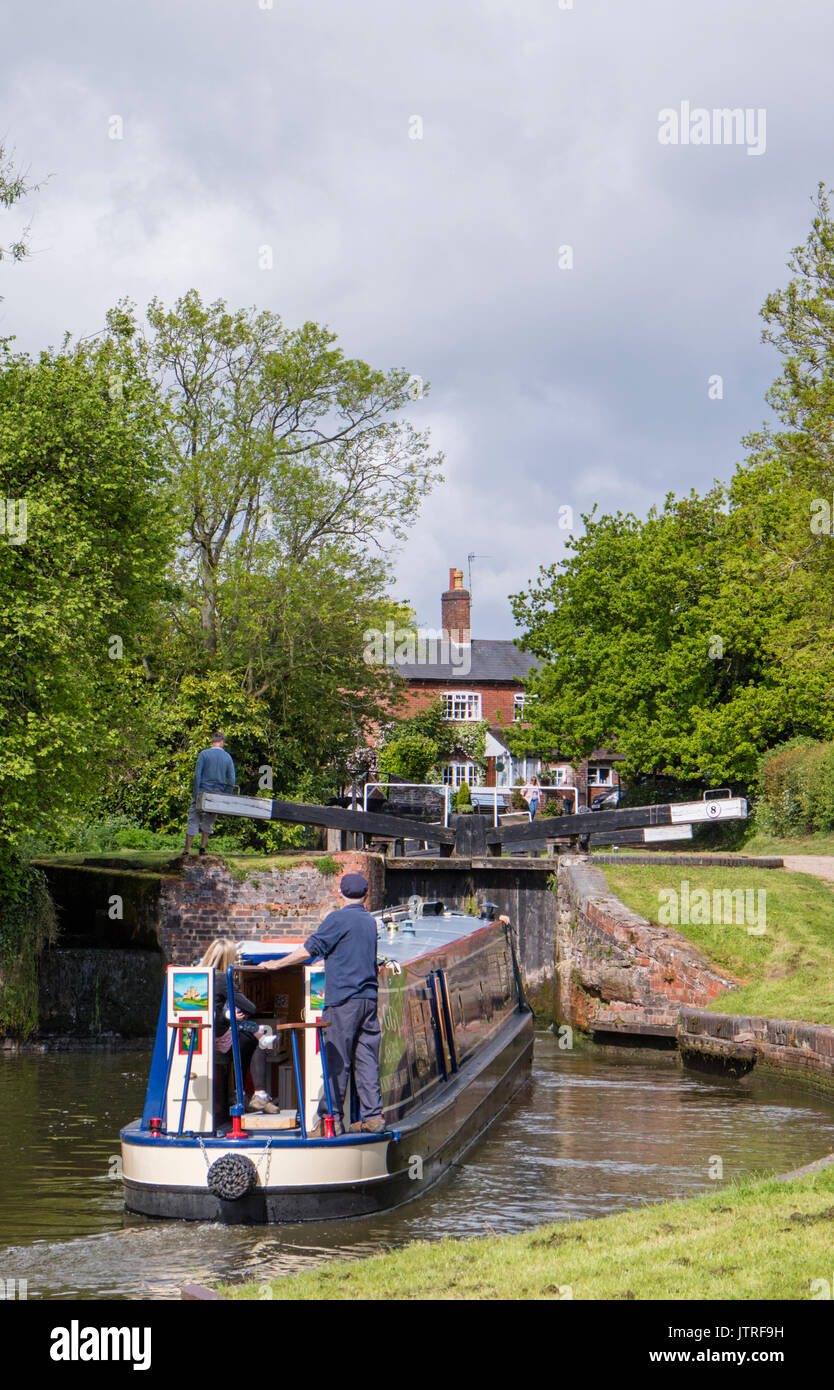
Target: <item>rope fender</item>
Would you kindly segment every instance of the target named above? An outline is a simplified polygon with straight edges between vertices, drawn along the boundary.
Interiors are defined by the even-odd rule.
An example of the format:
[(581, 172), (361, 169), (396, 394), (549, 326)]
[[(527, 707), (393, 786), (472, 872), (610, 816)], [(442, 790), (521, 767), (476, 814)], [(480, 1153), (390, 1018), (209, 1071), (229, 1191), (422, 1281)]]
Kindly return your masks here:
[(212, 1194), (222, 1200), (228, 1201), (237, 1200), (250, 1192), (257, 1182), (257, 1170), (252, 1161), (245, 1154), (228, 1154), (222, 1156), (213, 1162), (207, 1171), (207, 1185)]

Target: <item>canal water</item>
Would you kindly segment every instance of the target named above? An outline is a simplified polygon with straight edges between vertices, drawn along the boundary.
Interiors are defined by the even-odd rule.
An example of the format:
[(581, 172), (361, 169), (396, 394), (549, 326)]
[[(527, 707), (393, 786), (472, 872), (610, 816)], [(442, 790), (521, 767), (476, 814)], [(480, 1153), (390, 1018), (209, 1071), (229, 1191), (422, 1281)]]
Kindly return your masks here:
[(539, 1032), (531, 1077), (495, 1124), (446, 1179), (422, 1199), (386, 1216), (315, 1226), (248, 1228), (152, 1221), (124, 1214), (119, 1176), (118, 1128), (141, 1112), (149, 1052), (30, 1053), (0, 1060), (0, 1279), (26, 1279), (29, 1298), (176, 1298), (183, 1283), (285, 1275), (331, 1257), (364, 1255), (413, 1240), (516, 1232), (538, 1223), (602, 1215), (644, 1203), (688, 1196), (720, 1185), (713, 1176), (721, 1162), (724, 1181), (754, 1172), (782, 1172), (834, 1150), (834, 1107), (823, 1099), (754, 1075), (735, 1083), (681, 1070), (674, 1054), (590, 1046), (563, 1052), (552, 1032)]

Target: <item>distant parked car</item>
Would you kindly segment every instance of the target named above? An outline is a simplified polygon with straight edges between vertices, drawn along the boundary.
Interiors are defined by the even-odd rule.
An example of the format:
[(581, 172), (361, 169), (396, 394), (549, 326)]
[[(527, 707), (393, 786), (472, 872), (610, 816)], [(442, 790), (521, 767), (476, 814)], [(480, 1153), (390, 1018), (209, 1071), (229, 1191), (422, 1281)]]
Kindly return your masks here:
[(597, 811), (617, 808), (619, 802), (620, 796), (619, 790), (615, 790), (593, 801), (591, 807), (591, 811)]

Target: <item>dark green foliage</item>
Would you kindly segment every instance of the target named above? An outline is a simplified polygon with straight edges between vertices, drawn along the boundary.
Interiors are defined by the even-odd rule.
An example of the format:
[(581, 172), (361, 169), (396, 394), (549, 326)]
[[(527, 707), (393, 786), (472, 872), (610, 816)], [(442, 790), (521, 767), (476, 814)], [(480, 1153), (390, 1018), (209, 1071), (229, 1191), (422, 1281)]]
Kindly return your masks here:
[(438, 746), (432, 738), (420, 732), (405, 729), (387, 741), (380, 751), (379, 762), (380, 773), (384, 776), (399, 776), (408, 781), (420, 783), (425, 782), (438, 757)]
[(762, 831), (779, 836), (834, 831), (834, 742), (811, 744), (805, 740), (775, 749), (762, 759), (759, 776), (760, 795), (756, 807), (756, 828)]
[(485, 744), (488, 722), (460, 724), (444, 719), (442, 698), (438, 697), (426, 706), (407, 717), (392, 722), (385, 727), (385, 741), (380, 751), (380, 771), (385, 775), (395, 774), (416, 782), (429, 781), (439, 783), (441, 779), (440, 764), (456, 755), (471, 759), (483, 769), (485, 765)]

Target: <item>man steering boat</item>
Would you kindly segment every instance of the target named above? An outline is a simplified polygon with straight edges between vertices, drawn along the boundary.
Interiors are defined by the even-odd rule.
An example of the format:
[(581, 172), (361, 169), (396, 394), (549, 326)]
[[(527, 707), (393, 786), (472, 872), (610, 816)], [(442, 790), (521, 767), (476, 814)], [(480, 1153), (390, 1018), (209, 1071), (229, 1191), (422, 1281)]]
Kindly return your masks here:
[[(279, 970), (313, 958), (323, 958), (325, 969), (325, 998), (322, 1021), (328, 1025), (323, 1034), (326, 1063), (329, 1075), (336, 1136), (344, 1133), (343, 1111), (349, 1075), (352, 1071), (362, 1119), (350, 1126), (350, 1132), (377, 1133), (384, 1129), (379, 1074), (381, 1032), (377, 1014), (378, 1000), (377, 921), (364, 907), (369, 888), (367, 879), (359, 873), (347, 873), (339, 880), (343, 906), (328, 914), (314, 933), (301, 945), (279, 960), (263, 962), (260, 969)], [(321, 1137), (327, 1104), (323, 1097), (319, 1103), (319, 1121), (309, 1137)]]

